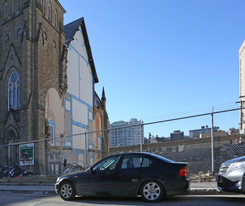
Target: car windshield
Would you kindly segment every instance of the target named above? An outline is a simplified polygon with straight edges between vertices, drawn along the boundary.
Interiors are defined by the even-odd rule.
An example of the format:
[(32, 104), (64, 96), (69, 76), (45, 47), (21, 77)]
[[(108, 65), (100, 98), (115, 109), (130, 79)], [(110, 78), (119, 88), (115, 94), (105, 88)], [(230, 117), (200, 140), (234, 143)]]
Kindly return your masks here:
[(94, 171), (98, 171), (98, 170), (100, 171), (109, 169), (110, 170), (114, 169), (117, 163), (118, 158), (119, 160), (119, 154), (118, 156), (114, 156), (110, 157), (107, 158), (102, 160), (94, 165), (93, 168)]

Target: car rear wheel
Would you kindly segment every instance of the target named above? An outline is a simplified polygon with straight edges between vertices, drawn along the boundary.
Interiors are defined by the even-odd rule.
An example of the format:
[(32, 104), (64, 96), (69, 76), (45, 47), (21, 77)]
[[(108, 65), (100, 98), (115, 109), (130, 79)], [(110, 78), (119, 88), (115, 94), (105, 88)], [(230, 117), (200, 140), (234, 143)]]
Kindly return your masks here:
[(76, 194), (74, 185), (71, 182), (67, 181), (63, 181), (65, 182), (61, 183), (60, 190), (60, 195), (62, 199), (67, 201), (70, 200), (74, 199)]
[(149, 181), (143, 184), (141, 188), (141, 196), (142, 200), (149, 202), (155, 202), (159, 201), (163, 198), (164, 194), (164, 190), (163, 187), (159, 182), (152, 180), (153, 181)]

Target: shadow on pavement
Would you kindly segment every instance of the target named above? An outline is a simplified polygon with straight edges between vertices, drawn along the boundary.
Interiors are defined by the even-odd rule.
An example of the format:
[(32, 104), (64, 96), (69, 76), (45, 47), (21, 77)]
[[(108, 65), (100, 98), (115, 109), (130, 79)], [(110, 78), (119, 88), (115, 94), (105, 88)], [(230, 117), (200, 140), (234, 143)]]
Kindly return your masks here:
[[(191, 196), (185, 195), (187, 196), (177, 196), (165, 197), (162, 201), (152, 204), (155, 206), (164, 204), (164, 206), (173, 205), (189, 205), (193, 206), (199, 205), (197, 206), (208, 205), (216, 205), (216, 206), (220, 205), (224, 206), (225, 205), (244, 205), (245, 197), (245, 195), (226, 196), (222, 195), (208, 196)], [(151, 205), (151, 203), (143, 202), (140, 197), (136, 198), (118, 198), (112, 197), (114, 198), (104, 197), (75, 197), (77, 198), (71, 202), (78, 202), (91, 205), (124, 205), (147, 205), (147, 206)]]

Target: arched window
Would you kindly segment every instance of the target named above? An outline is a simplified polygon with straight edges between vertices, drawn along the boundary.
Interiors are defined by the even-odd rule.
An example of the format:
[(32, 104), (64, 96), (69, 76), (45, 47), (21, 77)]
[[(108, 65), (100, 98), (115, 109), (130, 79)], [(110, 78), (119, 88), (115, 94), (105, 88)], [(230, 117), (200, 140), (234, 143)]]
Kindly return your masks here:
[(52, 20), (52, 6), (50, 2), (49, 1), (48, 8), (48, 18), (51, 22)]
[(51, 146), (55, 146), (56, 144), (56, 125), (54, 121), (50, 120), (49, 123), (49, 127), (50, 137), (51, 139), (50, 140)]
[(23, 9), (22, 8), (22, 0), (20, 0), (19, 6), (19, 10)]
[(8, 4), (5, 0), (4, 7), (4, 19), (7, 19), (9, 14), (9, 9)]
[(13, 15), (16, 11), (16, 1), (14, 0), (12, 0), (12, 13)]
[(20, 106), (20, 83), (19, 76), (17, 72), (13, 72), (10, 77), (8, 83), (8, 110), (13, 109), (15, 110), (19, 108)]
[(54, 19), (54, 25), (57, 29), (58, 25), (58, 14), (56, 9)]
[(46, 14), (46, 1), (45, 0), (41, 0), (42, 3), (43, 13)]

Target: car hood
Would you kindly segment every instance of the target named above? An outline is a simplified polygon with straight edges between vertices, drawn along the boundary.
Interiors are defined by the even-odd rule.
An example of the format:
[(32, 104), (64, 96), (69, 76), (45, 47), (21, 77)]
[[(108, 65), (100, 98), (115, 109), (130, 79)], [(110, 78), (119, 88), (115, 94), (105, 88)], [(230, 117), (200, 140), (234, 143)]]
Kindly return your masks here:
[(228, 165), (226, 164), (230, 164), (236, 162), (241, 162), (245, 161), (245, 156), (243, 156), (241, 157), (232, 159), (224, 162), (223, 164)]
[(74, 176), (79, 176), (80, 177), (88, 174), (88, 172), (84, 171), (79, 171), (81, 172), (76, 172), (68, 174), (63, 175), (58, 178), (59, 180), (66, 179), (72, 179), (76, 177)]

